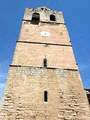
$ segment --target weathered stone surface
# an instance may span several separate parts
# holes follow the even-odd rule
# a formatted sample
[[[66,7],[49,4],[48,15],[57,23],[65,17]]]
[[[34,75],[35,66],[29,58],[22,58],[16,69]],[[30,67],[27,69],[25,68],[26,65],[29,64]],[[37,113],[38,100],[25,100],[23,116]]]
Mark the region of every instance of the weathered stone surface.
[[[17,43],[12,63],[12,65],[10,66],[7,84],[5,92],[5,96],[4,101],[0,110],[0,120],[90,120],[90,113],[88,101],[85,93],[77,66],[75,60],[66,26],[64,24],[63,16],[61,12],[54,11],[44,7],[43,9],[41,8],[37,8],[36,10],[30,9],[26,9],[24,17],[24,21],[22,22],[22,26],[20,35],[19,40]],[[33,12],[39,12],[40,14],[40,21],[38,25],[31,24],[31,17]],[[56,15],[56,21],[50,21],[49,17],[51,13],[52,14]],[[47,91],[48,93],[48,100],[49,101],[45,102],[44,97],[44,92]],[[47,60],[47,67],[44,67],[44,58],[48,59]],[[42,33],[43,31],[44,35],[42,37]]]
[[[6,120],[18,120],[24,120],[35,119],[39,120],[47,118],[49,120],[53,119],[58,120],[58,119],[63,120],[65,119],[70,120],[75,120],[73,119],[80,120],[89,120],[89,114],[88,103],[84,91],[83,93],[82,83],[81,83],[78,71],[71,71],[59,69],[54,70],[52,69],[37,68],[25,67],[11,67],[10,70],[9,78],[7,87],[8,89],[9,90],[5,92],[5,101],[4,105],[2,109],[1,117],[6,116]],[[48,103],[45,103],[44,100],[44,91],[47,90],[48,92]],[[5,117],[4,119],[1,120],[5,120]]]
[[[13,64],[18,65],[18,64],[20,65],[27,66],[31,65],[29,66],[39,67],[43,67],[43,59],[46,57],[48,61],[48,67],[54,68],[73,69],[77,69],[77,66],[75,62],[74,56],[72,51],[72,47],[62,46],[49,45],[46,47],[45,45],[39,44],[41,45],[36,44],[18,43],[17,46],[15,54],[13,61]],[[29,58],[28,56],[29,53]],[[64,58],[66,57],[67,59]],[[25,58],[24,60],[22,59]],[[38,58],[37,56],[38,54]]]

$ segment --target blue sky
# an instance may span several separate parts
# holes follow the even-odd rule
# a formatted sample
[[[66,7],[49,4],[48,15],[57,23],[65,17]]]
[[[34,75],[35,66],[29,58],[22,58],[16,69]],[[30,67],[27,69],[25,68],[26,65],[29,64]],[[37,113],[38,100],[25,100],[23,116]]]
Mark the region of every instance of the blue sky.
[[[79,68],[83,82],[85,88],[90,88],[90,32],[90,0],[7,0],[0,0],[0,96],[2,95],[4,87],[5,87],[7,73],[9,64],[11,64],[13,54],[16,44],[16,42],[18,39],[21,23],[23,17],[24,11],[25,8],[27,7],[31,8],[32,7],[46,6],[52,9],[55,9],[63,12],[64,14],[66,24],[68,28],[72,43],[76,59],[79,66]]]

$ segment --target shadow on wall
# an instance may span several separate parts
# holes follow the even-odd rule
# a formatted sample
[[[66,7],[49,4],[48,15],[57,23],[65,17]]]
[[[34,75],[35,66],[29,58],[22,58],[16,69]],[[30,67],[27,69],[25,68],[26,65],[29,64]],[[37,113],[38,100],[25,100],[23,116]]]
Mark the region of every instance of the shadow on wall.
[[[90,89],[85,89],[86,93],[89,103],[90,106]]]

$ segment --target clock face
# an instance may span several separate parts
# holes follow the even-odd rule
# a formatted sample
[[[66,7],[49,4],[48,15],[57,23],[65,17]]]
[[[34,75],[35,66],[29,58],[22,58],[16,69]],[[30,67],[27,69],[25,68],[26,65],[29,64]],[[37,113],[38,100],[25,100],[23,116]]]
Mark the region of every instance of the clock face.
[[[41,36],[47,36],[45,37],[50,36],[50,33],[46,31],[42,31],[41,33],[40,31]]]

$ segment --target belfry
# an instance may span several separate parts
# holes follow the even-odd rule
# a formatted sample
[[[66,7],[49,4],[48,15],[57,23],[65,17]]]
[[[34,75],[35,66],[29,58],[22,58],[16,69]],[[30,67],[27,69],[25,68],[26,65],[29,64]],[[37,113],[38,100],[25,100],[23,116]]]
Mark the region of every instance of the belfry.
[[[8,78],[6,87],[5,91],[5,95],[4,102],[1,108],[0,113],[0,120],[90,120],[90,114],[88,101],[83,87],[79,72],[78,67],[75,60],[74,54],[72,48],[72,46],[66,25],[65,26],[63,14],[64,13],[53,10],[52,10],[46,7],[39,7],[35,9],[30,8],[32,9],[27,8],[24,15],[23,19],[20,33],[19,38],[16,44],[16,48],[14,54],[12,63],[10,66],[8,74]]]

